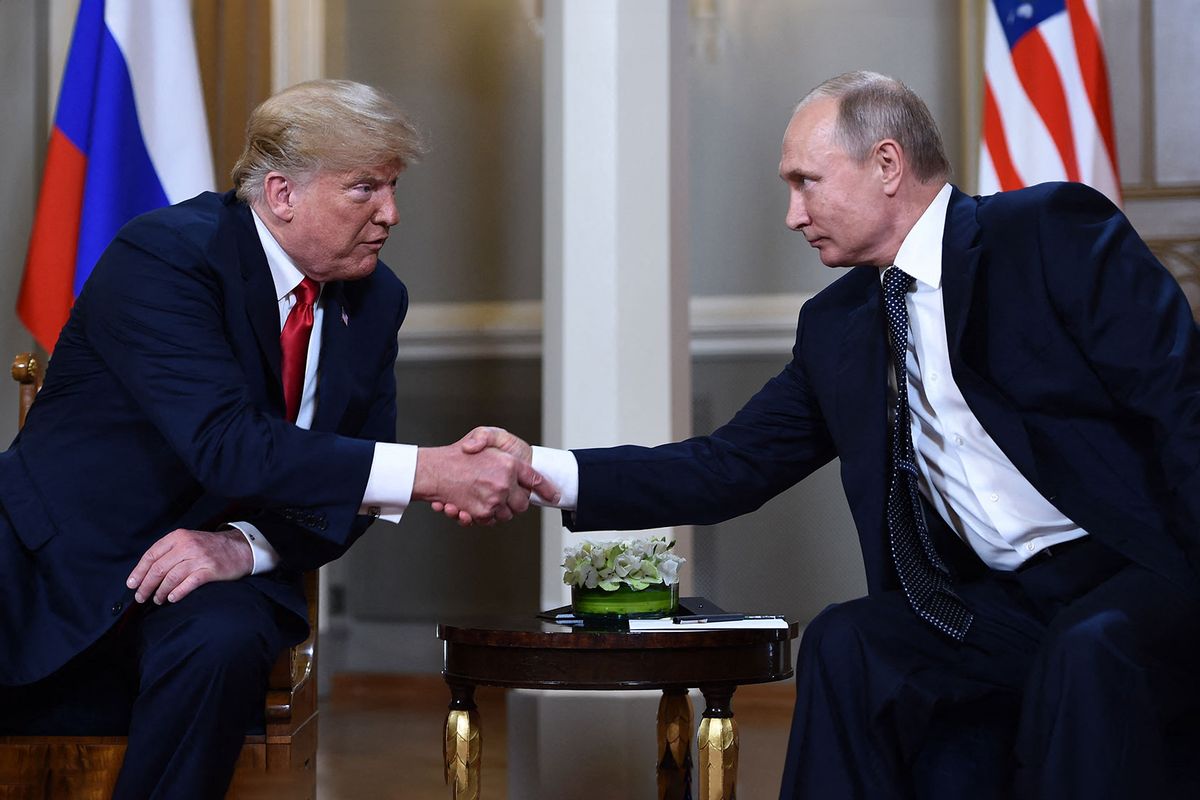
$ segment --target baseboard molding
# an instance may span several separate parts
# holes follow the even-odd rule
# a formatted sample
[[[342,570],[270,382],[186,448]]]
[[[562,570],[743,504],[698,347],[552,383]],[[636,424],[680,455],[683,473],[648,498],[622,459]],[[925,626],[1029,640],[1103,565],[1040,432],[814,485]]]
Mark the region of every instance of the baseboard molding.
[[[417,303],[412,305],[400,334],[399,361],[540,358],[542,341],[542,305],[540,301],[440,303]],[[689,303],[692,354],[697,357],[739,355],[772,355],[789,353],[794,341],[797,316],[800,306],[812,295],[789,292],[785,294],[695,297]]]

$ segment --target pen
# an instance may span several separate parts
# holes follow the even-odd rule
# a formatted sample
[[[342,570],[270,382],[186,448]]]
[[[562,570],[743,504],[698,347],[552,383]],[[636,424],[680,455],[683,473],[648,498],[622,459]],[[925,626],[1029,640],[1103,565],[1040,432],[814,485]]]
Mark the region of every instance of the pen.
[[[691,615],[677,616],[672,619],[675,624],[691,624],[711,622],[753,620],[778,619],[783,619],[783,615],[756,615],[734,614],[713,614],[711,615]]]

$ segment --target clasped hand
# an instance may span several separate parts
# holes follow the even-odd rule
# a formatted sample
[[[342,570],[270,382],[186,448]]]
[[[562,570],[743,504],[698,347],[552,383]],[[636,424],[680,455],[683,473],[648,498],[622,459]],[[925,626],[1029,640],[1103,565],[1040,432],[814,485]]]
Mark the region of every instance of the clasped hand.
[[[558,502],[559,488],[531,467],[532,448],[521,439],[501,428],[478,427],[454,444],[438,448],[423,448],[418,452],[417,477],[413,494],[414,498],[430,501],[434,510],[456,520],[462,525],[479,524],[488,525],[507,520],[529,508],[531,491],[551,502]]]

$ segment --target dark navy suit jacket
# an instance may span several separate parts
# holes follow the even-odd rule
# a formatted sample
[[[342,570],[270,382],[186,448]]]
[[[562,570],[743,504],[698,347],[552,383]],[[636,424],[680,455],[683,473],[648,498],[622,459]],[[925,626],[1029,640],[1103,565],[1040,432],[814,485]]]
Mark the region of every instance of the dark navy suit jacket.
[[[1020,472],[1064,514],[1112,548],[1193,592],[1200,563],[1200,333],[1178,284],[1154,258],[1123,215],[1100,194],[1078,184],[1047,184],[980,199],[952,192],[943,241],[943,293],[953,376],[976,417]],[[625,447],[574,451],[580,466],[578,510],[567,522],[576,530],[647,528],[675,524],[710,524],[751,511],[835,457],[859,535],[870,593],[899,588],[890,561],[884,515],[888,473],[887,409],[888,369],[878,269],[859,266],[826,288],[801,308],[792,361],[714,434],[655,448]]]
[[[201,528],[240,518],[257,524],[281,556],[279,570],[245,579],[303,619],[306,613],[299,574],[338,557],[365,529],[370,520],[357,514],[372,463],[374,440],[394,440],[396,334],[408,307],[404,285],[383,264],[365,280],[325,285],[318,404],[311,432],[286,422],[280,381],[279,318],[275,289],[248,207],[233,196],[206,193],[179,205],[146,214],[126,225],[103,255],[79,297],[56,346],[43,388],[21,432],[0,459],[0,503],[10,522],[0,525],[0,684],[20,684],[43,678],[100,637],[133,601],[124,579],[154,541],[177,527]]]

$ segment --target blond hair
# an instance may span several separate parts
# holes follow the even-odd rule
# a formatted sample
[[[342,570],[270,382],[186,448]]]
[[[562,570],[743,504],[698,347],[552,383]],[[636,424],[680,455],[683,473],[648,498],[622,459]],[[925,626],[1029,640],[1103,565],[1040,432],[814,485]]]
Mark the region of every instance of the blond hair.
[[[323,170],[346,171],[362,167],[398,163],[402,168],[416,161],[426,151],[421,134],[390,97],[375,87],[347,80],[315,80],[294,85],[267,99],[252,112],[247,123],[245,146],[231,173],[238,197],[245,202],[261,201],[264,189],[264,179],[269,172],[275,171],[299,180]]]

